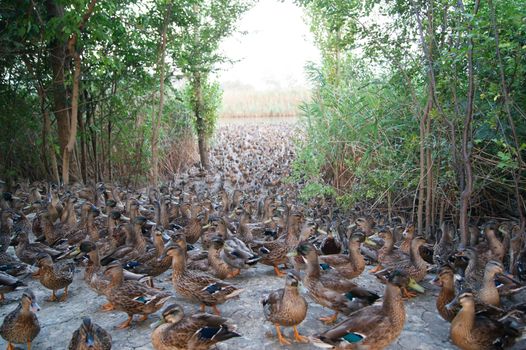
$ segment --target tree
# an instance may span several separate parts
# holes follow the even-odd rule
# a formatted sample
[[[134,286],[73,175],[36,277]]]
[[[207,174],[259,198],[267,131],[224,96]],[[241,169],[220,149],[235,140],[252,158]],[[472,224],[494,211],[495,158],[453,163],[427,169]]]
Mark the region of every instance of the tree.
[[[205,101],[207,94],[203,90],[208,83],[211,73],[216,70],[219,63],[225,62],[226,58],[219,53],[219,45],[222,39],[232,34],[236,29],[236,24],[241,15],[250,8],[252,1],[248,0],[194,0],[192,6],[191,18],[188,26],[182,28],[181,34],[176,37],[172,51],[172,57],[188,80],[192,91],[191,106],[194,116],[195,127],[198,139],[199,153],[202,167],[208,169],[209,165],[208,154],[208,141],[209,135],[208,130],[213,129],[214,120],[207,119],[205,114],[206,106],[215,105]]]

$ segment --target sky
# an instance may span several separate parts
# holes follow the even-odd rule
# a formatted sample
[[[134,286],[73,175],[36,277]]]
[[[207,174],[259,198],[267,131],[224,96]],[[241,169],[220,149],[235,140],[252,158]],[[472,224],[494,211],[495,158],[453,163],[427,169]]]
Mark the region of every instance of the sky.
[[[221,46],[222,50],[229,59],[240,60],[232,65],[226,66],[219,74],[219,80],[223,85],[239,83],[243,85],[250,85],[259,90],[266,90],[279,88],[308,87],[304,71],[305,64],[310,61],[319,62],[319,54],[313,42],[313,38],[305,21],[303,11],[289,0],[284,2],[273,0],[262,0],[242,17],[239,23],[239,29],[248,33],[244,35],[238,34],[224,40]]]

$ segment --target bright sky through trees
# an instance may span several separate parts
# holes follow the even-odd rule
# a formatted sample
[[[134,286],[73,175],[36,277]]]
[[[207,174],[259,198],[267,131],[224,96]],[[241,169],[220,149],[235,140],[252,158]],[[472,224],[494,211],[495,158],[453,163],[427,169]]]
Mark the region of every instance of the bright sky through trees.
[[[275,0],[265,0],[257,3],[255,7],[245,14],[241,20],[239,29],[246,32],[246,35],[236,35],[225,40],[221,46],[224,52],[230,59],[240,60],[219,73],[219,78],[222,84],[238,82],[244,85],[251,85],[257,89],[263,90],[275,88],[302,87],[307,85],[303,66],[309,61],[319,61],[319,53],[314,45],[312,36],[304,19],[303,11],[290,1],[282,2]]]

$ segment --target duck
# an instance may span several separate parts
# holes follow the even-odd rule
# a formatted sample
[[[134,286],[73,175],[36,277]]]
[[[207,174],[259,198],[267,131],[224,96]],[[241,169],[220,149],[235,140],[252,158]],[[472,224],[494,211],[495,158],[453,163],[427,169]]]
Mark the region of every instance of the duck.
[[[15,253],[18,258],[23,262],[32,266],[36,261],[37,256],[41,253],[45,253],[49,254],[52,258],[56,258],[60,257],[64,252],[51,248],[44,244],[38,242],[30,243],[27,232],[23,231],[15,235],[11,241],[11,245],[15,246]]]
[[[14,350],[15,348],[12,344],[27,344],[27,348],[31,350],[31,342],[36,338],[40,331],[40,325],[36,314],[40,309],[34,294],[30,289],[26,289],[22,294],[19,304],[13,311],[6,315],[0,328],[0,336],[8,342],[7,350]]]
[[[68,346],[68,350],[110,350],[112,346],[112,338],[109,332],[100,326],[92,322],[90,317],[84,317],[79,328],[75,330]]]
[[[452,268],[447,265],[443,265],[439,270],[437,275],[432,281],[433,284],[441,288],[438,296],[436,300],[436,307],[438,312],[443,319],[449,322],[451,322],[456,315],[459,310],[445,307],[454,300],[456,295],[455,286],[454,276],[454,272]]]
[[[410,253],[412,240],[413,240],[415,231],[415,225],[412,223],[408,223],[408,224],[402,234],[403,239],[401,243],[400,244],[400,250],[407,255],[411,254]]]
[[[406,317],[404,303],[402,297],[401,289],[412,282],[406,271],[394,270],[388,275],[382,304],[376,304],[365,307],[351,314],[348,318],[324,332],[311,338],[313,344],[326,348],[349,349],[360,349],[377,350],[384,349],[399,337],[404,326]]]
[[[48,301],[55,301],[59,300],[56,296],[56,290],[65,289],[60,301],[66,301],[68,294],[68,287],[73,281],[75,267],[72,262],[64,262],[54,263],[50,255],[46,253],[40,253],[36,259],[36,264],[39,269],[33,275],[33,277],[37,278],[44,287],[52,290],[52,294]]]
[[[204,311],[206,306],[212,307],[215,313],[219,315],[220,311],[217,309],[217,305],[225,302],[240,294],[243,290],[213,277],[207,274],[187,269],[186,266],[186,252],[179,246],[175,244],[167,247],[165,254],[172,256],[172,280],[174,288],[178,295],[201,304],[201,311]]]
[[[19,277],[24,278],[30,274],[31,274],[31,267],[28,265],[20,261],[6,252],[6,253],[0,252],[0,271],[8,274],[14,277]]]
[[[154,330],[151,335],[151,342],[155,350],[184,350],[188,349],[197,350],[208,350],[216,344],[241,335],[235,332],[235,327],[229,324],[227,319],[216,315],[205,313],[198,313],[188,316],[185,315],[184,310],[179,304],[171,304],[164,309],[161,314],[161,319],[153,325]]]
[[[11,275],[4,272],[0,271],[0,302],[4,302],[5,298],[4,294],[15,291],[16,290],[20,287],[27,286],[24,282],[15,277],[11,276]]]
[[[104,275],[100,261],[97,245],[90,241],[83,241],[78,248],[79,253],[83,253],[83,256],[87,256],[88,260],[84,275],[84,281],[89,287],[99,295],[106,295],[110,282],[109,278]],[[146,275],[133,273],[123,269],[124,279],[127,280],[131,280],[143,282],[147,282],[149,278]],[[104,311],[109,311],[114,309],[112,304],[108,302],[100,308]]]
[[[5,253],[9,247],[11,239],[11,231],[14,223],[12,217],[12,210],[8,209],[4,209],[0,211],[0,253]]]
[[[142,233],[142,228],[148,221],[145,217],[140,215],[134,217],[131,224],[125,228],[126,234],[126,244],[118,247],[109,253],[101,259],[101,264],[105,266],[114,261],[119,261],[122,263],[137,259],[144,255],[148,249],[147,243]]]
[[[91,241],[98,242],[100,239],[99,231],[95,223],[95,219],[100,215],[100,210],[89,202],[85,202],[82,206],[83,215],[86,218],[83,218],[84,222],[74,229],[68,232],[65,237],[68,241],[68,244],[73,245],[80,243],[88,237]]]
[[[198,241],[201,236],[202,230],[201,218],[199,217],[198,212],[200,208],[197,206],[191,206],[189,205],[184,207],[184,211],[186,215],[188,221],[183,230],[188,244],[194,244]]]
[[[79,247],[79,251],[88,257],[88,262],[85,269],[84,276],[84,280],[87,285],[95,292],[100,295],[105,295],[111,281],[105,276],[101,266],[98,251],[97,245],[90,241],[83,241]],[[113,310],[113,306],[110,302],[102,307],[103,310]]]
[[[501,275],[504,273],[504,269],[502,263],[498,261],[494,260],[490,260],[486,265],[484,272],[484,276],[481,284],[478,285],[482,288],[477,289],[476,297],[477,301],[483,303],[481,304],[496,306],[496,307],[500,306],[500,298],[499,291],[495,283],[495,279],[497,275]]]
[[[342,243],[336,238],[335,237],[333,231],[329,229],[327,233],[323,238],[320,244],[320,246],[319,250],[325,255],[333,255],[340,254],[342,250]]]
[[[237,269],[246,269],[252,267],[260,261],[261,257],[256,254],[241,240],[233,235],[229,235],[225,241],[224,239],[223,247],[220,253],[220,257],[230,266]]]
[[[379,276],[393,270],[400,270],[405,272],[409,275],[412,280],[417,283],[423,280],[427,273],[429,266],[429,264],[424,260],[420,254],[420,247],[426,244],[426,240],[422,237],[414,237],[411,242],[410,259],[408,260],[403,260],[399,262],[395,262],[387,266],[384,270],[377,273],[376,275]],[[416,296],[416,294],[408,291],[407,288],[402,288],[405,297],[410,298]]]
[[[176,232],[171,235],[171,241],[166,248],[162,256],[164,258],[166,258],[166,254],[165,254],[171,245],[178,245],[184,251],[186,251],[186,266],[188,269],[202,271],[207,272],[210,268],[208,261],[208,251],[196,251],[191,245],[187,245],[185,235],[181,232]]]
[[[289,254],[302,256],[307,266],[307,270],[303,282],[307,290],[310,297],[317,303],[336,312],[333,316],[320,318],[321,321],[327,324],[335,323],[339,313],[347,315],[373,303],[380,297],[378,295],[365,289],[358,287],[347,279],[342,277],[337,274],[327,275],[324,281],[322,278],[315,248],[310,242],[303,242],[298,245],[295,252]]]
[[[366,263],[364,258],[360,251],[360,247],[362,243],[367,241],[371,244],[375,244],[367,238],[362,232],[354,232],[348,241],[348,255],[344,254],[322,255],[318,257],[320,264],[324,270],[328,268],[334,268],[335,272],[346,278],[351,279],[357,277],[364,271]]]
[[[384,241],[383,245],[378,251],[377,257],[378,265],[374,269],[370,270],[370,273],[375,273],[380,271],[383,269],[383,265],[387,266],[399,262],[408,260],[409,256],[401,251],[400,249],[395,248],[393,234],[390,228],[384,227],[378,232],[378,236]]]
[[[454,318],[451,323],[450,334],[451,341],[458,347],[463,350],[493,350],[500,349],[512,346],[516,338],[520,336],[521,332],[510,323],[505,322],[505,320],[497,320],[490,317],[486,314],[477,314],[475,306],[475,298],[473,294],[469,289],[459,294],[449,307],[455,307],[455,304],[460,304],[460,309]]]
[[[128,316],[127,320],[116,327],[119,329],[124,329],[130,327],[133,320],[133,315],[138,314],[142,315],[140,321],[146,320],[149,314],[156,312],[161,309],[165,302],[172,297],[170,293],[159,290],[145,285],[137,281],[129,280],[124,280],[124,275],[122,266],[117,262],[113,262],[106,267],[104,274],[110,278],[110,283],[107,291],[105,295],[115,310],[126,312]]]
[[[285,282],[285,287],[277,290],[271,293],[262,300],[263,309],[266,320],[274,324],[277,334],[278,340],[282,346],[292,344],[281,334],[281,326],[288,327],[293,327],[294,335],[294,339],[300,343],[308,343],[308,338],[300,335],[296,327],[305,319],[307,313],[308,307],[307,301],[300,293],[298,288],[301,281],[300,275],[295,272],[288,272]]]
[[[240,269],[232,266],[225,262],[221,256],[222,251],[224,248],[224,239],[220,236],[216,236],[211,239],[211,244],[208,250],[208,264],[209,262],[211,272],[219,279],[227,279],[232,278],[240,274]]]
[[[143,256],[131,261],[128,261],[124,266],[125,269],[134,273],[146,275],[153,277],[158,276],[168,270],[171,266],[171,258],[166,255],[163,259],[159,259],[165,250],[163,237],[169,237],[163,231],[155,229],[157,230],[152,230],[152,235],[153,247],[146,252]]]
[[[255,251],[264,253],[260,262],[263,264],[273,266],[275,275],[279,277],[285,276],[285,273],[279,269],[278,265],[287,263],[288,259],[287,255],[292,248],[297,245],[298,241],[297,234],[299,230],[299,226],[303,218],[302,214],[298,212],[294,212],[289,215],[288,222],[287,233],[285,239],[277,239],[273,241],[253,241],[250,247]]]
[[[453,228],[450,222],[445,221],[441,224],[441,228],[440,230],[441,234],[440,238],[436,243],[433,250],[433,263],[438,266],[442,266],[446,264],[450,256],[454,253],[454,249],[453,240],[451,233]]]

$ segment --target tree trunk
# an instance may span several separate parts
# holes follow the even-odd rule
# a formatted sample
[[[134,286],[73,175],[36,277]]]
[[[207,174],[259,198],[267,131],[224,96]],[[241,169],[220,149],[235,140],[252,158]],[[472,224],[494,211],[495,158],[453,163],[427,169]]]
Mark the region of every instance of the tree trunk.
[[[427,135],[426,132],[427,119],[429,118],[429,113],[431,108],[432,102],[432,97],[430,93],[426,107],[420,121],[419,129],[420,145],[419,144],[420,152],[420,164],[419,162],[420,172],[418,188],[418,197],[417,220],[417,230],[419,234],[422,234],[424,230],[424,219],[423,214],[424,214],[426,177],[426,156],[426,146],[425,144]]]
[[[470,36],[472,27],[471,23],[468,27],[468,52],[467,56],[468,70],[468,84],[467,101],[466,114],[464,120],[464,125],[462,137],[462,154],[464,165],[465,186],[460,197],[460,205],[459,222],[461,238],[461,246],[466,247],[468,243],[469,233],[469,219],[468,212],[473,186],[473,178],[471,160],[471,153],[469,149],[469,143],[471,139],[471,124],[473,117],[474,78],[473,61],[473,46],[474,46],[472,37]],[[474,11],[474,16],[477,14],[479,6],[479,0],[476,0]]]
[[[159,64],[158,65],[160,78],[159,101],[159,109],[156,117],[153,121],[152,140],[151,139],[152,147],[152,169],[150,181],[150,184],[155,185],[158,183],[159,177],[159,153],[158,149],[160,125],[163,114],[164,100],[164,90],[165,68],[165,57],[167,41],[167,29],[172,7],[171,2],[167,7],[161,34],[161,43]]]
[[[86,140],[85,125],[83,121],[83,117],[81,112],[79,119],[78,117],[79,126],[81,134],[80,133],[81,140],[80,144],[81,150],[81,170],[80,168],[81,172],[82,179],[85,184],[87,183],[88,176],[87,169],[87,153]]]
[[[60,150],[64,150],[67,145],[69,138],[69,120],[67,100],[64,77],[64,69],[66,57],[66,44],[57,40],[50,41],[49,50],[49,58],[52,70],[53,78],[52,84],[53,102],[54,114],[56,115]],[[59,5],[52,0],[46,0],[47,13],[49,18],[59,18],[64,16],[64,9],[62,5]]]
[[[432,210],[433,188],[433,166],[431,150],[431,146],[427,143],[425,152],[426,154],[426,191],[425,214],[425,234],[428,239],[432,233],[433,229],[433,214]],[[426,122],[426,136],[431,134],[431,117],[428,115]]]
[[[195,102],[194,111],[196,120],[196,124],[198,137],[198,145],[201,163],[201,166],[205,169],[209,169],[208,146],[208,142],[206,132],[206,122],[202,114],[203,108],[202,83],[201,77],[200,73],[194,73],[194,78],[193,80],[195,97],[194,95]]]
[[[75,145],[77,130],[78,101],[79,93],[79,85],[81,69],[80,58],[80,54],[75,49],[75,45],[76,39],[74,39],[69,41],[68,45],[68,49],[74,61],[73,89],[71,101],[71,120],[69,134],[69,138],[65,148],[63,150],[63,156],[62,177],[64,186],[69,185],[70,159]]]
[[[49,167],[50,175],[52,175],[54,180],[59,184],[60,180],[58,169],[57,161],[53,145],[48,143],[49,132],[51,128],[51,123],[47,109],[45,107],[45,103],[46,95],[43,86],[39,83],[37,90],[40,101],[41,110],[43,117],[43,129],[42,133],[43,143],[42,149],[43,147],[44,157],[45,157],[46,153],[49,157],[50,162]]]

